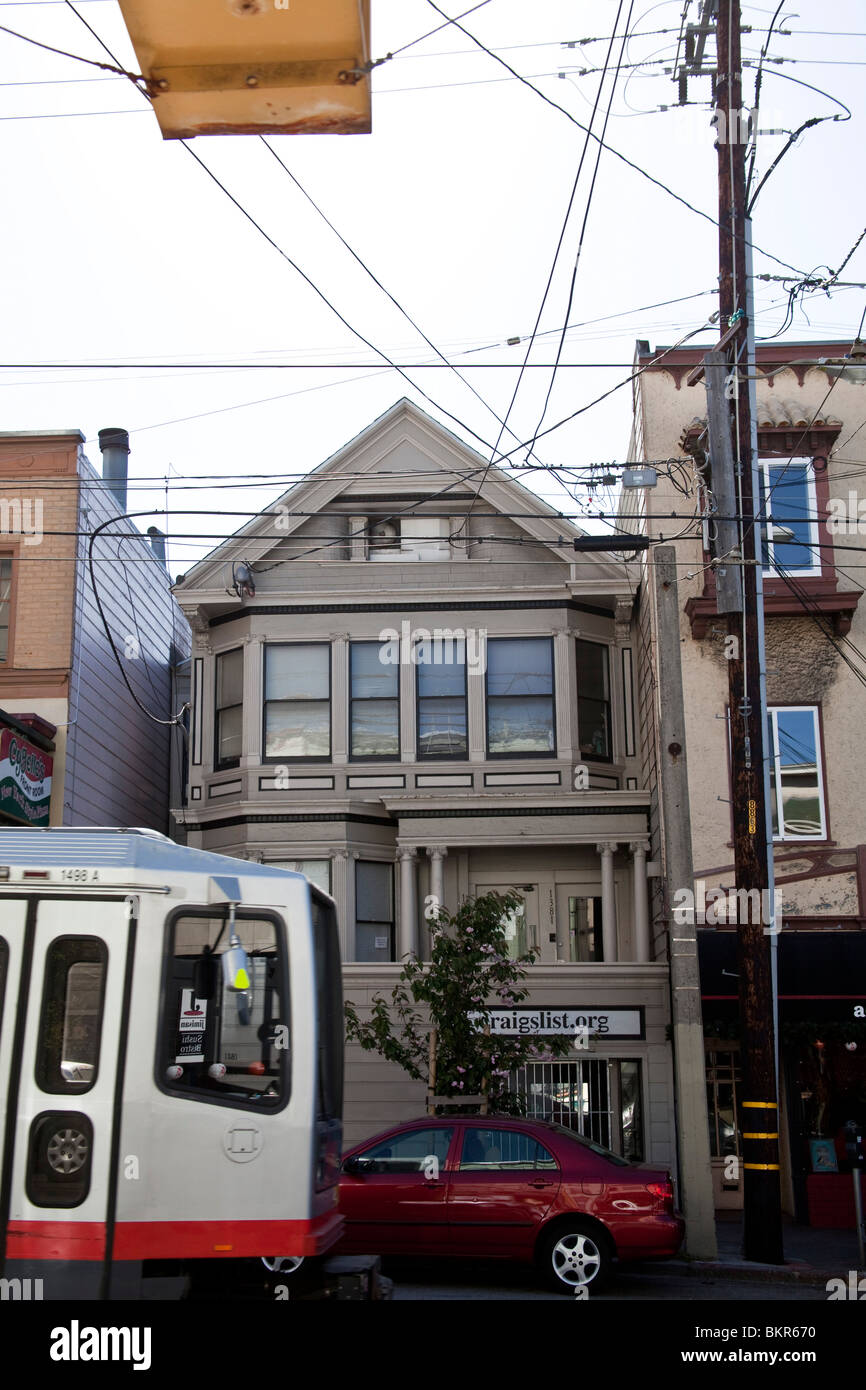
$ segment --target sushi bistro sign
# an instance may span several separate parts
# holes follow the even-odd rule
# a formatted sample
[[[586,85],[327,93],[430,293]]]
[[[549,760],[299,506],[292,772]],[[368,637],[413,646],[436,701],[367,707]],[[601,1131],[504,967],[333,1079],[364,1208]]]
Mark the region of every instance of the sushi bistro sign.
[[[1,728],[0,733],[0,813],[18,822],[35,827],[48,825],[53,765],[53,759],[11,728]]]
[[[642,1039],[644,1034],[642,1009],[564,1009],[552,1008],[495,1008],[471,1014],[470,1019],[483,1029],[489,1023],[491,1034],[497,1036],[573,1036],[580,1031],[596,1037]]]

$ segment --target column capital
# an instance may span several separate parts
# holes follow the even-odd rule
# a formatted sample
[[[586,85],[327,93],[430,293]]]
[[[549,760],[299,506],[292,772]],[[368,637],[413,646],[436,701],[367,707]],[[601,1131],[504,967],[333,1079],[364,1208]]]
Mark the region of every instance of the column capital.
[[[650,848],[649,841],[645,840],[629,841],[629,850],[633,855],[641,853],[646,854],[648,853]]]
[[[437,846],[427,847],[427,855],[432,859],[443,859],[448,856],[448,851],[447,847]]]
[[[405,845],[401,845],[397,847],[397,857],[400,861],[407,860],[415,860],[417,856],[417,846]]]
[[[609,842],[600,842],[596,844],[596,852],[602,855],[615,853],[618,848],[618,842],[613,841]]]
[[[349,851],[346,849],[338,849],[333,851],[331,856],[333,860],[348,860],[349,856]]]

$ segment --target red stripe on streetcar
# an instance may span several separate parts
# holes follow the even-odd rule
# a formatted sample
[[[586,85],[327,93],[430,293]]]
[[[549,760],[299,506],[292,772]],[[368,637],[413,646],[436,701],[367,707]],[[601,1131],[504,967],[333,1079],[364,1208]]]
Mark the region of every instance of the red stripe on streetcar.
[[[105,1256],[106,1223],[40,1221],[32,1222],[10,1221],[7,1230],[6,1260],[23,1259],[78,1261],[101,1261]]]
[[[264,1255],[293,1255],[314,1256],[326,1253],[342,1235],[344,1222],[339,1213],[334,1211],[314,1220],[117,1222],[115,1229],[113,1257],[115,1261],[134,1259],[243,1258]],[[50,1222],[9,1222],[7,1259],[77,1260],[92,1261],[104,1258],[105,1226],[98,1223]]]

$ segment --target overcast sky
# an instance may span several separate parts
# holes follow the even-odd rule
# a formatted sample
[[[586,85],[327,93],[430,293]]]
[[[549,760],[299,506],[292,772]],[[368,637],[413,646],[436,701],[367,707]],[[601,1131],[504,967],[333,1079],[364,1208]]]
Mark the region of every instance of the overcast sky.
[[[0,370],[4,430],[81,428],[91,462],[101,467],[96,432],[109,424],[131,431],[131,484],[170,476],[171,506],[254,512],[282,492],[285,479],[314,467],[405,394],[489,457],[500,428],[490,411],[447,369],[409,371],[432,405],[360,343],[218,189],[180,143],[162,140],[154,114],[130,83],[0,34],[0,277],[0,362],[90,365]],[[280,156],[353,248],[449,359],[501,418],[508,406],[527,345],[507,346],[506,338],[529,335],[536,320],[583,148],[582,131],[455,30],[445,29],[374,70],[372,135],[274,137]],[[568,332],[562,362],[614,366],[559,368],[547,412],[545,429],[627,377],[637,337],[665,346],[707,323],[717,306],[717,229],[605,151],[592,195],[569,323],[603,320]],[[765,75],[760,126],[792,130],[809,117],[854,114],[807,131],[774,172],[756,204],[754,243],[800,272],[838,267],[864,227],[863,106],[866,18],[862,0],[797,0],[781,14]],[[396,361],[426,363],[431,351],[363,272],[258,139],[249,136],[198,138],[193,149],[353,326]],[[678,99],[670,75],[684,0],[633,8],[625,65],[614,93],[606,143],[713,217],[717,196],[708,79],[690,81],[688,108],[662,112]],[[586,123],[598,90],[602,67],[618,0],[491,0],[461,23],[548,96]],[[632,395],[626,387],[538,443],[539,462],[576,467],[626,457]],[[106,55],[67,4],[0,0],[0,24],[68,52],[104,61]],[[595,165],[594,143],[585,161],[531,360],[553,362]],[[866,299],[866,289],[807,297],[782,340],[853,339]],[[427,0],[373,0],[373,56],[394,52],[442,22]],[[533,437],[551,373],[534,368],[523,379],[501,448]],[[126,66],[137,67],[116,0],[75,0],[80,12]],[[787,295],[780,283],[757,281],[758,335],[771,336],[783,325]],[[775,7],[744,6],[744,54],[756,58]],[[177,516],[169,531],[228,534],[242,517]],[[210,545],[177,540],[169,547],[172,573],[181,572]],[[195,371],[196,362],[299,363],[297,369]],[[578,511],[547,473],[535,473],[528,482],[546,499]],[[164,488],[131,487],[129,510],[164,506]],[[768,169],[786,137],[765,134],[759,141],[758,177]],[[841,278],[866,282],[866,239]],[[257,473],[279,481],[228,490],[207,480],[244,481]],[[758,252],[756,273],[794,274]],[[455,16],[472,0],[440,1]],[[129,362],[155,364],[146,371],[107,366]],[[179,485],[197,476],[208,485],[193,492]],[[600,106],[602,116],[612,89],[608,74]],[[484,361],[514,365],[478,371]]]

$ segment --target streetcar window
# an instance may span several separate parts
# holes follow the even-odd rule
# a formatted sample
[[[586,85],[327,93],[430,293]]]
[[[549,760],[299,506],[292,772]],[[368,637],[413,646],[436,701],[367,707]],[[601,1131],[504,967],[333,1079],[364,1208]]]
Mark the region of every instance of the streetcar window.
[[[102,1021],[105,980],[108,953],[104,942],[96,938],[82,937],[61,937],[52,941],[46,954],[39,1040],[35,1075],[40,1089],[50,1094],[83,1093],[93,1086],[97,1077]]]
[[[194,1099],[247,1107],[278,1109],[287,1100],[291,1046],[288,1012],[287,963],[281,943],[283,936],[273,919],[237,916],[233,927],[248,958],[249,989],[238,991],[225,987],[220,956],[229,948],[230,932],[227,910],[178,914],[170,925],[167,970],[158,1076],[162,1088]],[[203,997],[196,993],[203,980],[211,982]]]

